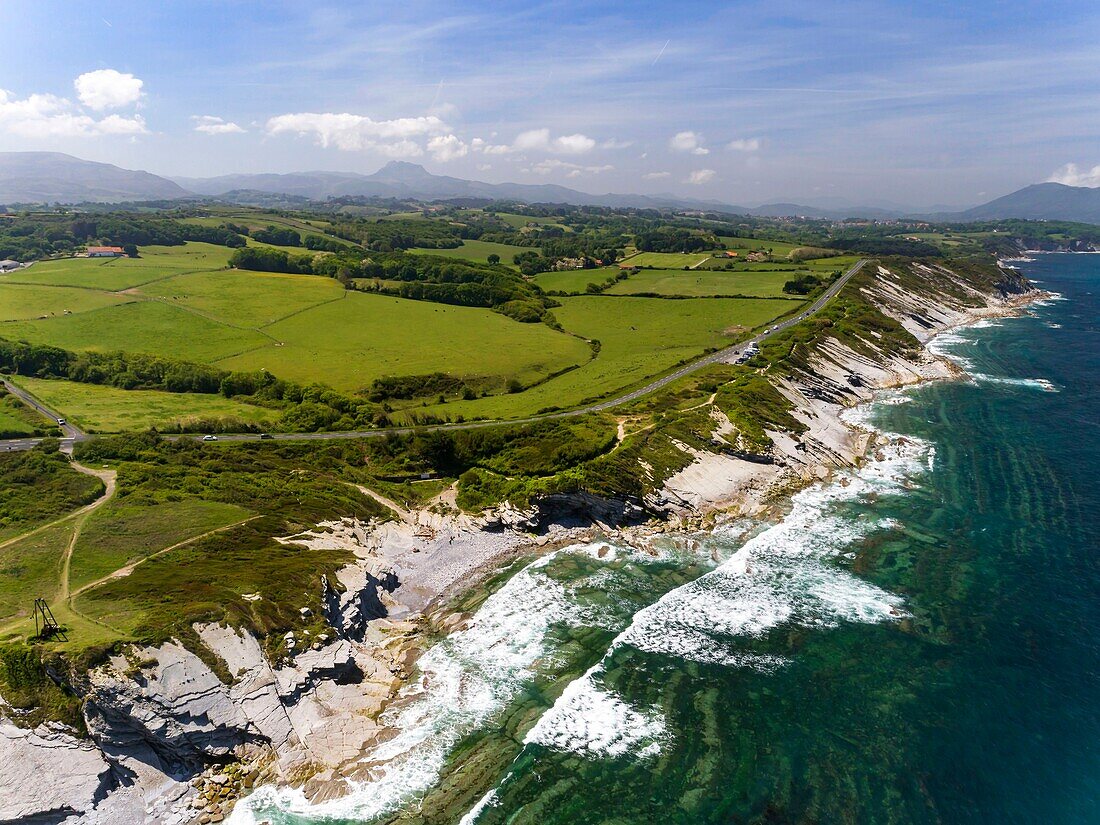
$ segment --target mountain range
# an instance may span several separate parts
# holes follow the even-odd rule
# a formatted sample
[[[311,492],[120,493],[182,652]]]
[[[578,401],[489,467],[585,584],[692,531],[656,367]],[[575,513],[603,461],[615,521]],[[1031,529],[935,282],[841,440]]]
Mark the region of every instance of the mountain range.
[[[427,200],[462,198],[620,207],[692,209],[771,217],[796,216],[834,220],[855,217],[882,219],[905,217],[944,221],[970,221],[1009,218],[1065,220],[1100,224],[1100,188],[1074,187],[1056,183],[1035,184],[971,209],[921,214],[886,207],[832,204],[816,207],[787,202],[748,207],[708,200],[685,198],[670,194],[648,195],[606,193],[598,196],[554,184],[489,183],[433,174],[420,165],[394,160],[372,174],[321,171],[284,174],[237,174],[206,178],[168,178],[50,152],[0,152],[0,204],[116,202],[194,198],[210,198],[245,203],[272,196],[320,200],[338,197],[370,197]]]
[[[141,200],[173,199],[187,197],[188,192],[171,180],[143,171],[128,170],[109,164],[82,160],[66,154],[50,152],[0,152],[0,204],[23,203],[38,203],[119,202]]]

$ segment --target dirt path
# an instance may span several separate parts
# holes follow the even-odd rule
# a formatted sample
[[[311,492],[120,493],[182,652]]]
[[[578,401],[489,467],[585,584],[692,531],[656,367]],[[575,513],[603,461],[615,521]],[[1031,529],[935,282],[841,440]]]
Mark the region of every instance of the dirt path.
[[[125,577],[131,574],[135,568],[155,558],[221,532],[237,527],[255,519],[260,516],[251,516],[242,520],[207,531],[179,542],[126,565],[99,579],[85,584],[68,594],[69,607],[74,613],[92,621],[96,621],[79,612],[71,601],[83,593],[109,581]]]
[[[362,485],[356,484],[352,484],[357,490],[397,513],[400,518],[405,522],[411,524],[415,523],[415,516],[407,509],[398,504],[394,501]]]
[[[99,478],[104,482],[106,489],[104,495],[91,504],[83,508],[73,516],[79,519],[69,541],[62,559],[57,600],[62,601],[68,601],[70,597],[69,579],[72,555],[83,526],[91,512],[100,507],[112,498],[117,488],[116,482],[117,474],[115,470],[96,470],[80,464],[74,461],[70,464],[79,472]]]

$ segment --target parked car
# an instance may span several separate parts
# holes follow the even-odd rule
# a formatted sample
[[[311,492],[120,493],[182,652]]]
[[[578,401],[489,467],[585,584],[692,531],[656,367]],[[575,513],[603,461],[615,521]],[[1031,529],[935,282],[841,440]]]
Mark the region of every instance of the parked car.
[[[211,434],[203,436],[202,441],[207,442],[211,442],[218,441],[218,436]]]

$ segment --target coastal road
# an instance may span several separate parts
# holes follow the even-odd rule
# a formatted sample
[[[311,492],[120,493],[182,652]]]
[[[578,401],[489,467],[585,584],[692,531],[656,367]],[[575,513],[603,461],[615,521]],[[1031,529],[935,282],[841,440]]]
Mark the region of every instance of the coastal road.
[[[834,281],[811,305],[792,317],[768,327],[751,339],[711,353],[682,366],[640,388],[611,399],[571,410],[536,415],[524,418],[374,429],[363,431],[322,432],[314,433],[277,433],[271,435],[272,440],[301,441],[371,438],[435,431],[488,428],[580,416],[588,413],[603,411],[644,397],[691,373],[708,366],[720,363],[733,363],[752,345],[758,345],[767,338],[780,333],[823,309],[867,263],[869,259],[861,259]],[[44,415],[54,420],[61,417],[40,403],[29,394],[5,381],[4,385],[13,393]],[[30,449],[42,439],[26,438],[0,441],[0,451]],[[63,448],[92,437],[67,424]],[[218,436],[218,442],[257,441],[256,434],[231,434]],[[174,438],[190,438],[199,439],[203,436],[174,436]]]
[[[6,380],[0,380],[0,384],[10,393],[18,398],[25,404],[55,423],[64,419],[61,414],[45,405],[32,395],[19,387]],[[60,425],[62,432],[62,450],[70,453],[75,442],[87,439],[87,434],[67,421],[64,425]],[[0,440],[0,452],[7,451],[17,451],[30,449],[43,439],[31,437],[7,440]]]

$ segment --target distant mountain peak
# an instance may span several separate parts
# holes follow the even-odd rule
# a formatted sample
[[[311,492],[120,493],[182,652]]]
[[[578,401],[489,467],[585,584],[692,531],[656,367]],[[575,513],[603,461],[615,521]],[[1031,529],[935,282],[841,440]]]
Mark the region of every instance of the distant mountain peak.
[[[405,161],[394,160],[387,163],[373,175],[367,176],[373,179],[406,182],[421,182],[436,177],[421,165]]]

